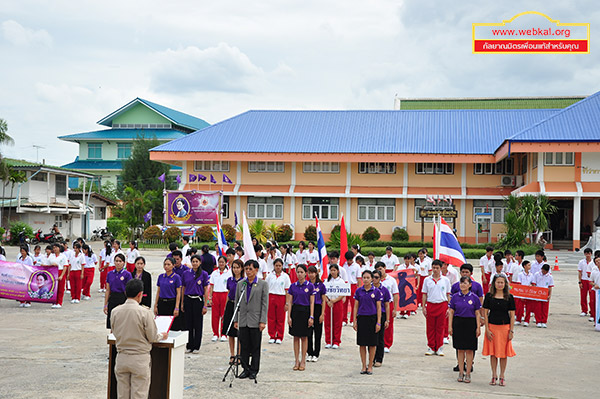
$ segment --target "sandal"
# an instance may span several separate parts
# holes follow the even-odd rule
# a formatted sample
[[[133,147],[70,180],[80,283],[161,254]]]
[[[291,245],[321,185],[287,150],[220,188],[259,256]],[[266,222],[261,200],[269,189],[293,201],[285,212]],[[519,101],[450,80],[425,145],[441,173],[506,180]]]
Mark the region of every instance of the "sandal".
[[[496,385],[496,381],[499,379],[496,377],[492,377],[491,381],[490,381],[489,385]]]
[[[466,383],[470,383],[471,381],[471,379],[470,374],[468,374],[464,376],[463,382]]]
[[[500,380],[498,381],[500,381],[498,385],[501,386],[506,386],[505,381],[505,379],[504,378],[500,378]]]
[[[299,366],[297,363],[293,368],[294,371],[298,371],[299,370]]]
[[[305,371],[305,366],[299,366],[298,369],[298,371]]]
[[[458,379],[457,377],[457,382],[464,382],[464,376],[463,374],[459,374]]]
[[[367,371],[366,370],[362,370],[361,369],[360,374],[363,375],[367,374]]]

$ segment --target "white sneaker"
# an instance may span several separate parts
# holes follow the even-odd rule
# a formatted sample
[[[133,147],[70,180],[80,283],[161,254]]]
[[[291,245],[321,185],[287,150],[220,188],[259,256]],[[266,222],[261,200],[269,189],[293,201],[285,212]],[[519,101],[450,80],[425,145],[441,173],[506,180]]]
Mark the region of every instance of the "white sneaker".
[[[398,314],[396,317],[396,319],[400,319],[403,318],[403,315]]]
[[[317,356],[313,356],[312,358],[312,362],[317,362],[318,361],[318,357]]]
[[[435,354],[439,356],[445,356],[442,350],[442,348],[439,348]]]
[[[542,323],[542,328],[547,328],[547,327],[546,323]]]
[[[330,344],[326,344],[325,347],[325,349],[331,349],[332,345]]]
[[[416,312],[413,311],[409,314],[412,315],[416,315]]]
[[[221,336],[221,337],[220,341],[222,342],[226,342],[228,341],[228,337],[226,336]]]
[[[104,290],[100,288],[99,290],[98,288],[98,292],[100,293],[104,292]]]
[[[401,316],[403,320],[404,319],[408,319],[408,315],[405,314]],[[412,314],[414,314],[413,312]]]
[[[219,338],[218,336],[214,335],[212,338],[212,342],[217,342]]]
[[[384,353],[390,353],[390,349],[386,347],[384,347]]]
[[[311,356],[307,356],[306,359],[307,362],[311,362],[313,361],[313,357]]]
[[[521,323],[519,321],[515,321],[515,325],[520,325]]]
[[[587,313],[583,312],[581,312],[580,315],[582,317],[586,317],[587,315]]]
[[[528,327],[529,325],[529,323],[527,322],[523,322],[523,327]]]
[[[83,296],[82,298],[85,300],[89,300],[92,298],[89,296]]]
[[[25,302],[24,307],[27,308],[31,307],[31,304],[30,303],[26,303]]]
[[[433,355],[437,353],[430,348],[429,347],[425,353],[426,356],[431,356]]]
[[[25,303],[20,303],[19,307],[23,308],[24,306],[25,308]]]
[[[268,343],[270,344],[274,344],[275,343],[275,339],[269,339]]]
[[[342,325],[345,326],[348,324],[345,322],[343,322]]]
[[[443,344],[449,344],[449,339],[446,337],[444,337],[443,340]]]
[[[53,306],[52,304],[52,308],[58,309],[62,308],[62,305],[58,304],[54,304]]]
[[[76,304],[79,304],[80,302],[79,298],[78,300],[77,298],[75,301]]]
[[[538,323],[537,322],[536,327],[541,328],[543,327],[542,324],[543,323]]]
[[[281,339],[277,339],[276,341],[275,339],[275,344],[282,344],[282,340]]]
[[[102,292],[105,293],[106,291],[106,289],[102,289]]]
[[[76,302],[75,298],[74,300],[73,298],[71,301],[72,304],[75,304]]]
[[[66,295],[67,294],[70,294],[72,292],[69,290],[65,290]]]
[[[591,322],[594,322],[594,318],[593,317],[589,317],[589,319],[587,319]]]
[[[335,344],[330,347],[333,349],[339,349],[339,346],[336,344]]]

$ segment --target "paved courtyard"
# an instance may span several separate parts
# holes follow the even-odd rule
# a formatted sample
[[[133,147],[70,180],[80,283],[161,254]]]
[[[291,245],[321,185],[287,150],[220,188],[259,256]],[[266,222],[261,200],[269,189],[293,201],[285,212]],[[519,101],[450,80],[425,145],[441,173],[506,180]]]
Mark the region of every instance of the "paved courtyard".
[[[211,343],[210,313],[205,317],[203,342],[200,354],[185,356],[184,398],[236,398],[240,397],[289,398],[373,397],[377,395],[412,398],[438,397],[453,398],[533,397],[538,398],[589,398],[597,396],[598,367],[600,333],[595,332],[591,323],[580,316],[576,263],[583,255],[566,252],[548,252],[548,258],[552,266],[557,255],[561,271],[553,273],[556,284],[550,307],[550,317],[547,329],[517,326],[513,343],[517,356],[508,360],[507,387],[489,386],[490,375],[489,360],[477,353],[472,384],[456,383],[457,374],[451,370],[456,363],[451,345],[445,345],[446,357],[426,357],[425,321],[420,312],[406,320],[395,320],[395,341],[390,353],[385,356],[383,367],[375,370],[373,376],[359,375],[360,363],[353,328],[344,326],[341,349],[323,350],[318,363],[308,363],[305,372],[292,371],[293,361],[292,340],[287,335],[282,345],[269,345],[267,335],[263,334],[262,358],[258,384],[245,380],[236,380],[231,388],[221,380],[226,369],[229,356],[227,343]],[[0,299],[0,334],[5,341],[0,350],[0,398],[106,398],[108,364],[103,296],[97,293],[99,279],[96,273],[91,300],[74,305],[69,302],[70,297],[66,294],[64,307],[59,310],[50,309],[50,305],[34,303],[31,308],[19,308],[16,301]],[[162,258],[166,251],[142,251],[154,281],[162,270]],[[16,258],[17,248],[7,248],[8,259]]]

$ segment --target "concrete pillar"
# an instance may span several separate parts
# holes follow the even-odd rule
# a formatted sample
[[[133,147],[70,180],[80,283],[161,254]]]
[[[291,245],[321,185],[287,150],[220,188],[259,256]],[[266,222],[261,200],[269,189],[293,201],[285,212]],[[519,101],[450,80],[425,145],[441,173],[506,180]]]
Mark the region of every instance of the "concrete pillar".
[[[594,199],[593,202],[593,221],[597,220],[598,217],[600,212],[600,199]]]
[[[573,215],[573,250],[580,248],[580,241],[581,219],[581,197],[578,196],[574,198]]]

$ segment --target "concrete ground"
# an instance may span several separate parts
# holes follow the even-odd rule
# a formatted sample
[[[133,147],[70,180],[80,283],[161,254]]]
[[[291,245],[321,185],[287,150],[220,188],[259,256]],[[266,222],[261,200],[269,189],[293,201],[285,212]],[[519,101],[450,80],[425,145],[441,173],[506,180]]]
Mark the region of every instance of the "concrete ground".
[[[323,350],[318,363],[308,363],[305,372],[292,371],[293,361],[292,340],[287,335],[282,345],[269,345],[267,334],[263,334],[261,369],[257,385],[247,380],[235,380],[232,387],[221,381],[228,364],[229,353],[227,343],[211,343],[210,314],[205,317],[203,342],[200,354],[185,356],[184,398],[235,398],[239,397],[290,398],[369,397],[380,394],[390,397],[422,398],[437,396],[456,398],[532,397],[539,398],[590,398],[597,395],[598,361],[600,357],[599,335],[587,319],[580,317],[576,264],[582,255],[563,252],[549,252],[548,257],[552,264],[558,254],[561,272],[553,272],[556,284],[550,307],[548,329],[517,326],[513,343],[517,356],[508,360],[507,387],[488,386],[491,375],[488,359],[477,353],[472,384],[456,383],[457,374],[451,370],[456,364],[451,344],[445,347],[446,357],[426,357],[425,321],[420,312],[406,320],[395,320],[395,341],[390,353],[386,354],[383,367],[375,370],[373,376],[359,375],[360,362],[353,329],[349,326],[343,328],[342,344],[339,350]],[[107,346],[102,294],[97,294],[99,278],[96,273],[92,299],[73,306],[66,294],[64,307],[59,310],[50,309],[50,305],[34,303],[31,308],[19,308],[16,301],[0,300],[0,335],[5,343],[0,348],[0,398],[105,398],[107,382]],[[162,270],[162,258],[166,251],[142,251],[154,280]],[[17,248],[7,248],[8,259],[16,258]]]

